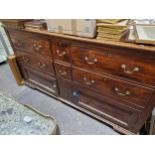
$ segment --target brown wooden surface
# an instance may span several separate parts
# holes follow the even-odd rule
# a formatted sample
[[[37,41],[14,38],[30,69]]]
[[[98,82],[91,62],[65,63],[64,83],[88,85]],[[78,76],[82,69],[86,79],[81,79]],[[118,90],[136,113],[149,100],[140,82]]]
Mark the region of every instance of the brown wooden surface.
[[[20,85],[24,85],[24,80],[19,69],[17,64],[16,57],[13,53],[12,55],[7,56],[7,62],[9,65],[13,74],[17,84]]]
[[[120,47],[125,47],[131,49],[147,50],[149,52],[155,52],[155,47],[150,45],[151,46],[145,45],[132,43],[120,42],[105,40],[90,39],[78,37],[76,36],[72,36],[60,34],[48,32],[47,30],[24,30],[24,31],[37,33],[40,34],[57,37],[68,39],[73,39],[71,40],[86,42],[91,43],[95,43],[100,44],[104,46],[105,45],[110,45]]]
[[[77,69],[73,69],[73,81],[79,82],[78,83],[88,87],[88,88],[98,92],[102,94],[105,94],[110,96],[114,96],[122,99],[123,100],[130,102],[137,105],[138,106],[142,107],[146,107],[148,103],[148,102],[152,96],[153,92],[153,89],[146,88],[142,87],[139,85],[135,85],[132,83],[128,83],[128,82],[116,79],[112,79],[111,77],[98,75],[99,74],[95,74]],[[142,97],[139,97],[140,96]]]
[[[83,68],[87,68],[85,69],[96,71],[94,72],[106,73],[126,78],[129,80],[134,80],[138,82],[141,82],[155,86],[155,59],[155,55],[150,55],[146,53],[137,53],[137,51],[136,50],[116,49],[113,47],[108,48],[104,47],[99,49],[93,48],[89,48],[82,46],[71,46],[71,52],[72,50],[71,57],[74,65]]]
[[[31,68],[27,67],[23,64],[19,63],[20,69],[26,81],[33,84],[38,86],[43,89],[45,89],[45,90],[50,92],[56,95],[57,95],[58,91],[57,80],[55,78],[50,76],[37,71]]]
[[[107,41],[102,41],[58,34],[50,33],[46,31],[32,30],[18,30],[7,28],[6,30],[16,55],[19,68],[26,81],[26,83],[50,95],[56,95],[58,99],[71,103],[71,105],[96,118],[111,125],[116,129],[123,133],[137,133],[140,129],[151,112],[155,104],[154,90],[155,82],[155,48],[152,46],[145,46],[143,47],[138,45],[127,43]],[[27,56],[31,61],[27,60]]]
[[[71,66],[70,65],[62,64],[64,65],[56,63],[54,64],[57,76],[62,77],[60,78],[64,78],[70,80],[71,80]]]
[[[52,45],[53,53],[55,61],[64,61],[70,63],[70,53],[69,48],[66,47],[68,46],[62,46],[59,44],[55,43],[55,46],[53,41],[53,47]]]
[[[53,63],[48,60],[44,59],[41,57],[35,56],[28,54],[28,52],[26,53],[17,51],[16,53],[16,57],[18,62],[24,63],[25,66],[28,66],[34,69],[42,72],[45,73],[52,75],[55,75],[55,72],[53,67]]]
[[[75,95],[73,102],[74,103],[75,103],[79,106],[89,110],[94,113],[116,123],[130,130],[131,129],[132,129],[137,122],[140,114],[137,110],[130,108],[132,107],[127,107],[122,104],[116,100],[113,100],[113,99],[102,95],[102,96],[94,92],[79,86],[80,85],[74,85],[73,93],[77,93],[79,95]]]
[[[19,51],[29,52],[29,53],[41,56],[45,58],[47,57],[48,59],[48,56],[51,60],[52,56],[51,47],[49,40],[48,42],[48,39],[44,38],[39,36],[39,37],[34,34],[28,34],[24,32],[21,32],[17,33],[13,31],[12,31],[8,34],[10,34],[10,39],[11,37],[12,44],[15,49]]]

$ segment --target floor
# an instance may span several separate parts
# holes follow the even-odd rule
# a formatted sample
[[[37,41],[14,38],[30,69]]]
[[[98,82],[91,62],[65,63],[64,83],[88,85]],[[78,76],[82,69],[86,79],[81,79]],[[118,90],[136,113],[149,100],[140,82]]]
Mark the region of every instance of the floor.
[[[18,86],[16,83],[9,67],[7,64],[1,64],[0,67],[0,91],[1,91],[7,94],[13,98],[17,101],[22,104],[27,104],[31,105],[37,109],[44,113],[52,116],[55,117],[59,125],[61,132],[62,135],[118,135],[118,133],[113,130],[113,129],[98,121],[65,104],[58,101],[36,90],[34,90],[26,86]]]

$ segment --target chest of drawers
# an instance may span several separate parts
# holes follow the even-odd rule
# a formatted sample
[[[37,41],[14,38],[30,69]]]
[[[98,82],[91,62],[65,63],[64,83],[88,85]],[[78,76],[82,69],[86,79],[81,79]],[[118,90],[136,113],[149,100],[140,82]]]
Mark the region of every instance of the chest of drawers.
[[[155,48],[146,46],[142,47],[138,45],[124,43],[105,41],[98,41],[94,39],[88,39],[49,33],[47,31],[29,30],[22,30],[7,28],[5,29],[9,37],[16,56],[18,65],[27,85],[40,90],[72,106],[101,121],[106,123],[123,134],[135,134],[139,132],[145,121],[149,116],[155,104]]]

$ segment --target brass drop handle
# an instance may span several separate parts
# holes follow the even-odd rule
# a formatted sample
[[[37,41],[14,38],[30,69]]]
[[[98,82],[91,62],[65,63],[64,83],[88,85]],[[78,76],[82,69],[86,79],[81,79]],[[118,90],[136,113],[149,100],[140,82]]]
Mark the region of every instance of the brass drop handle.
[[[92,65],[98,62],[98,59],[97,58],[93,58],[91,61],[86,55],[84,58],[84,60],[85,60],[87,64]]]
[[[59,57],[62,57],[66,55],[67,54],[66,51],[62,51],[62,53],[60,50],[56,50],[56,54],[57,53]]]
[[[22,47],[24,43],[22,42],[24,41],[18,40],[17,40],[16,44],[18,47]]]
[[[38,45],[34,43],[33,46],[34,50],[39,51],[41,50],[42,46],[43,45]]]
[[[91,85],[95,83],[95,82],[96,81],[92,80],[87,81],[89,80],[85,77],[84,76],[83,80],[85,83],[85,84],[90,86]]]
[[[22,58],[25,64],[26,63],[27,63],[31,60],[28,58],[23,56]]]
[[[37,65],[42,69],[46,67],[46,64],[44,64],[40,62],[38,62]]]
[[[67,72],[65,71],[59,70],[58,72],[63,76],[67,75]]]
[[[133,74],[135,72],[139,72],[140,70],[140,68],[139,67],[135,67],[132,69],[129,68],[126,64],[122,64],[121,67],[126,74]]]
[[[123,92],[125,93],[120,92],[120,91],[117,87],[114,89],[118,96],[122,96],[122,97],[126,96],[130,96],[131,94],[131,92],[127,90],[128,91]]]

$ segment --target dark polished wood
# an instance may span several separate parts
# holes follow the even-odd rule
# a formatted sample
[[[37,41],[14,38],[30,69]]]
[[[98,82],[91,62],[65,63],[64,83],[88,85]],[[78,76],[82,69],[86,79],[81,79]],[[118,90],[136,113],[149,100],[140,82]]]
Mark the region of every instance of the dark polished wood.
[[[71,55],[73,62],[74,65],[79,67],[89,69],[87,70],[92,70],[96,72],[112,74],[118,76],[125,78],[129,80],[133,80],[144,83],[149,84],[152,86],[155,86],[155,58],[154,56],[145,54],[142,52],[141,54],[136,52],[136,50],[120,49],[122,48],[118,49],[111,47],[106,48],[104,47],[99,49],[76,46],[72,46],[71,49]]]
[[[22,33],[17,31],[12,31],[8,34],[10,34],[10,39],[11,37],[12,44],[15,50],[26,52],[32,54],[41,56],[45,58],[48,58],[53,59],[52,56],[50,41],[48,39],[41,36],[38,36],[34,34],[30,33],[31,34],[23,32]]]
[[[64,78],[70,80],[71,80],[71,66],[67,64],[62,64],[64,65],[56,63],[54,64],[57,76],[62,77],[60,78]]]
[[[141,46],[133,44],[108,41],[100,41],[93,39],[88,39],[64,35],[49,33],[47,31],[29,30],[22,30],[7,28],[5,29],[9,37],[17,58],[17,62],[20,70],[27,84],[50,95],[54,96],[58,99],[65,102],[70,105],[110,125],[115,129],[124,134],[137,134],[150,114],[155,104],[155,48],[147,46]]]
[[[53,53],[55,61],[64,61],[68,63],[70,63],[70,52],[68,46],[69,45],[64,43],[64,45],[62,41],[62,43],[58,42],[60,43],[54,42],[52,42],[53,46],[52,44]]]
[[[16,52],[16,55],[17,61],[22,63],[26,66],[28,66],[43,73],[46,73],[51,75],[55,75],[54,66],[53,68],[53,63],[51,61],[44,59],[41,57],[31,55],[27,53],[21,52]]]
[[[145,88],[139,85],[135,85],[135,84],[120,80],[116,79],[112,79],[111,77],[98,75],[99,74],[95,74],[77,69],[73,69],[73,81],[75,81],[82,85],[87,87],[102,94],[108,95],[110,96],[114,96],[121,99],[132,103],[144,108],[148,103],[154,91],[152,90],[154,89]],[[142,97],[139,97],[140,96]]]
[[[28,67],[29,66],[25,66],[25,64],[19,63],[20,69],[22,73],[23,77],[24,75],[25,80],[31,84],[32,83],[34,85],[36,85],[43,89],[56,95],[58,94],[58,90],[57,81],[55,78],[50,76],[46,74],[44,74],[33,69]]]
[[[133,108],[126,106],[120,102],[119,102],[116,100],[102,95],[102,96],[97,93],[96,93],[78,85],[74,85],[73,92],[74,99],[73,102],[74,103],[81,107],[85,108],[98,115],[107,119],[128,129],[128,130],[132,130],[135,126],[135,125],[138,121],[139,120],[140,112],[139,112]]]

